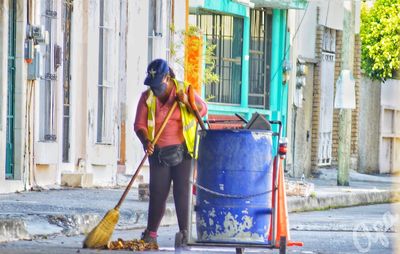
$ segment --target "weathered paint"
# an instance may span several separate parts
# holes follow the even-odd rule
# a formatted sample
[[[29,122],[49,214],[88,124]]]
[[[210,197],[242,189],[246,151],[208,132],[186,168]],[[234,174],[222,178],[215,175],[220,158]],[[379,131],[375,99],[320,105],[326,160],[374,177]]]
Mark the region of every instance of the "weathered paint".
[[[199,188],[197,192],[196,203],[197,234],[199,241],[224,242],[268,243],[267,238],[271,215],[271,193],[265,193],[271,188],[272,174],[271,170],[272,156],[272,137],[270,132],[264,131],[236,130],[210,130],[202,132],[199,153],[197,184],[223,195],[217,195]],[[233,198],[229,195],[234,195],[240,198]]]
[[[251,134],[253,139],[257,141],[257,140],[268,139],[267,135],[266,137],[265,134],[262,132],[252,132]]]
[[[247,215],[248,211],[244,209],[242,212],[243,216],[233,215],[231,212],[221,213],[224,218],[222,225],[218,223],[215,225],[216,231],[211,233],[204,231],[201,236],[201,240],[221,241],[238,242],[264,242],[267,237],[268,232],[265,226],[264,234],[253,233],[250,231],[254,225],[253,218]],[[209,226],[214,225],[214,221],[209,217]],[[205,218],[200,218],[201,223],[205,221]]]

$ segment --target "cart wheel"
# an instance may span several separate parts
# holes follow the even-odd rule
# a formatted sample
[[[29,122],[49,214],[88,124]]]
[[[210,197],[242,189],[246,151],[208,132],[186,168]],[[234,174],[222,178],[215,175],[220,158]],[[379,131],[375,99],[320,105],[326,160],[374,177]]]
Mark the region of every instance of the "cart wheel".
[[[236,254],[243,254],[244,252],[244,248],[236,248]]]
[[[283,235],[280,239],[280,243],[279,254],[286,254],[286,246],[287,242],[286,241],[286,237],[284,236]]]

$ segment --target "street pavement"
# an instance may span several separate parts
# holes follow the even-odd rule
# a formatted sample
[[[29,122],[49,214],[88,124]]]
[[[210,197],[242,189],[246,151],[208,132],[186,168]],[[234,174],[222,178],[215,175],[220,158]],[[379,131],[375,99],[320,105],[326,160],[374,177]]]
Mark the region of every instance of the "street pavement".
[[[33,239],[58,235],[70,236],[88,233],[96,225],[107,211],[115,206],[123,191],[123,187],[117,188],[91,188],[85,189],[61,188],[49,190],[4,194],[0,194],[0,242],[4,242],[23,239]],[[288,212],[299,212],[369,204],[386,203],[400,200],[400,190],[393,187],[393,183],[399,181],[398,177],[372,176],[353,173],[349,187],[337,187],[333,169],[322,172],[319,178],[307,180],[315,185],[315,191],[311,197],[287,197]],[[133,188],[127,197],[120,210],[120,218],[117,226],[119,230],[142,228],[146,225],[148,201],[139,201],[138,189]],[[162,225],[176,225],[175,209],[173,202],[168,202]]]
[[[292,240],[304,242],[304,247],[288,247],[288,253],[316,254],[329,253],[354,253],[387,254],[395,252],[394,241],[399,232],[400,208],[400,203],[352,207],[311,212],[295,213],[289,214]],[[28,241],[17,241],[0,244],[0,254],[35,254],[52,253],[56,254],[77,253],[123,253],[127,251],[87,250],[80,247],[85,236],[81,235],[68,237],[63,235],[54,235]],[[209,254],[220,253],[235,253],[235,248],[214,248],[198,246],[176,252],[173,247],[174,243],[174,236],[178,229],[176,225],[160,227],[158,240],[161,252],[142,252],[146,253],[205,253]],[[130,230],[115,230],[112,239],[121,238],[125,240],[130,240],[139,238],[142,229],[134,229]],[[245,253],[279,253],[279,250],[257,249],[245,249]]]

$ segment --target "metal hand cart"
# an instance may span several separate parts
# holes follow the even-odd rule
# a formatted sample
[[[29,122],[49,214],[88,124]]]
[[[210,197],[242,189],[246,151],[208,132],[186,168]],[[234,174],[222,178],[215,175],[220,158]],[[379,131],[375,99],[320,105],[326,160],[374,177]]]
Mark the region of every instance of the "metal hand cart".
[[[281,143],[281,135],[282,125],[281,121],[269,121],[270,124],[275,125],[279,127],[277,132],[272,132],[272,137],[275,138],[275,156],[271,155],[273,159],[272,175],[274,179],[269,187],[263,194],[270,192],[274,203],[271,209],[271,221],[268,239],[268,241],[262,243],[254,242],[235,242],[213,241],[209,242],[199,239],[199,237],[194,237],[193,226],[193,216],[196,209],[195,198],[192,190],[198,190],[210,192],[216,195],[222,194],[198,184],[196,181],[196,175],[197,163],[193,161],[190,180],[190,186],[189,190],[191,190],[189,196],[188,236],[187,243],[181,244],[181,237],[178,233],[175,240],[175,248],[184,247],[222,247],[231,247],[236,249],[236,253],[244,253],[245,248],[256,248],[275,249],[279,249],[279,253],[282,254],[286,253],[287,240],[285,236],[280,237],[278,242],[276,237],[277,231],[277,209],[274,209],[277,207],[278,183],[278,170],[282,168],[278,166],[281,161],[279,157],[284,158],[286,151],[286,143]],[[195,150],[197,150],[198,146],[195,146]],[[198,222],[196,222],[196,227],[198,227]]]

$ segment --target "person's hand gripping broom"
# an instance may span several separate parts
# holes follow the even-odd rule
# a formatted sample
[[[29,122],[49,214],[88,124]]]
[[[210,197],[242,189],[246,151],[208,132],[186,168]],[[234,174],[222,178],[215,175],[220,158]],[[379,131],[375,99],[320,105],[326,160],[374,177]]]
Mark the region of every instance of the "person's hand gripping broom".
[[[192,85],[190,85],[189,84],[187,93],[186,95],[183,91],[179,91],[177,94],[177,100],[178,100],[185,104],[189,109],[195,116],[198,123],[199,123],[202,130],[206,130],[206,128],[198,110],[195,99],[195,93],[194,89]]]

